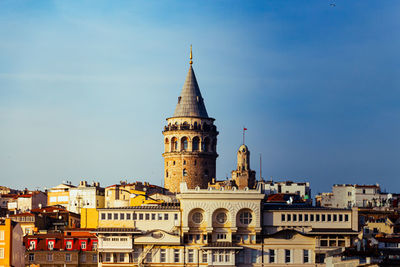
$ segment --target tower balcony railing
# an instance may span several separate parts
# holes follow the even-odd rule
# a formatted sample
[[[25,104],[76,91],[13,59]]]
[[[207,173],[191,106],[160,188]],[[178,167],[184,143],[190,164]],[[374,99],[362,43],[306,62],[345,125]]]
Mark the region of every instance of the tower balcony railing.
[[[169,125],[164,127],[164,132],[170,131],[187,130],[199,131],[203,132],[214,133],[218,133],[216,128],[217,127],[213,125],[211,126],[206,126],[200,127],[202,126],[186,125]]]

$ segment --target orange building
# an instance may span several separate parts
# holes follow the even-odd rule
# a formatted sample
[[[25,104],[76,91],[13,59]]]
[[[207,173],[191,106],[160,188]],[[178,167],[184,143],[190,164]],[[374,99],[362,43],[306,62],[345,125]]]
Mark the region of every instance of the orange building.
[[[23,232],[20,224],[10,221],[12,220],[8,218],[0,222],[0,266],[23,266],[24,262],[24,252],[25,250],[23,246]]]

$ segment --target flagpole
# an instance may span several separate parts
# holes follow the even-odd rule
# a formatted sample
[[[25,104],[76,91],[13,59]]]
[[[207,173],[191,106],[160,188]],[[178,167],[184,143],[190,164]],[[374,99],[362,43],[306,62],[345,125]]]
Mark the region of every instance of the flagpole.
[[[243,126],[243,135],[242,133],[243,141],[243,146],[245,143],[245,131]]]

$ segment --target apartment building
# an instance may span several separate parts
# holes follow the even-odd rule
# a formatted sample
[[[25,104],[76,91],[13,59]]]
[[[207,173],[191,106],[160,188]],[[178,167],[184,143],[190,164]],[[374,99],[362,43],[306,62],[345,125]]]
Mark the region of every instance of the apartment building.
[[[49,206],[60,205],[65,206],[63,207],[68,208],[69,202],[69,191],[71,188],[75,188],[76,187],[70,183],[72,182],[64,182],[48,190],[47,194],[48,198],[48,204]]]
[[[380,184],[373,185],[341,184],[335,184],[332,188],[332,193],[323,193],[316,196],[316,202],[318,206],[326,207],[339,208],[364,207],[370,207],[368,208],[377,207],[390,206],[389,194],[381,192]]]
[[[348,247],[352,245],[359,232],[358,227],[358,208],[348,209],[338,209],[304,206],[289,205],[281,206],[276,206],[264,204],[263,217],[263,229],[265,236],[264,243],[269,245],[272,240],[269,237],[273,237],[279,233],[286,235],[289,230],[293,232],[287,237],[286,250],[281,249],[280,254],[281,258],[276,262],[285,263],[292,263],[285,258],[297,253],[299,255],[306,253],[309,259],[309,263],[323,263],[328,252],[340,248]],[[300,234],[302,239],[308,239],[308,243],[306,247],[291,248],[293,243],[289,241],[293,236],[300,239]],[[297,264],[305,263],[300,261],[301,257],[297,256],[299,260]],[[312,243],[309,238],[314,238]],[[314,241],[314,246],[309,247]],[[280,251],[275,251],[272,253],[277,253]]]
[[[24,255],[23,238],[23,231],[20,224],[11,221],[8,217],[7,219],[1,219],[0,222],[0,266],[8,267],[11,266],[23,266]]]
[[[25,247],[25,266],[58,266],[83,266],[87,267],[92,266],[97,266],[98,259],[97,256],[97,237],[92,233],[90,233],[86,230],[78,230],[68,230],[63,233],[62,232],[40,233],[41,234],[28,235],[24,237]]]
[[[81,181],[78,186],[69,189],[69,201],[67,209],[72,212],[79,214],[81,214],[81,209],[85,208],[92,209],[100,208],[104,208],[105,204],[105,189],[100,187],[100,185],[98,182],[94,182],[90,185],[85,181]]]
[[[160,193],[165,193],[165,189],[161,187],[147,183],[148,182],[142,183],[143,182],[128,183],[125,181],[120,181],[120,184],[111,185],[105,188],[105,208],[120,207],[126,207],[133,206],[140,199],[135,197],[142,195],[149,196],[153,194]]]
[[[42,206],[46,206],[47,204],[47,197],[46,193],[39,191],[32,191],[30,192],[24,192],[23,194],[13,195],[13,197],[12,198],[8,198],[7,202],[7,206],[8,210],[15,214],[23,212],[28,212],[33,209],[38,208]]]
[[[169,261],[173,262],[174,249],[183,247],[181,243],[180,228],[181,220],[179,203],[162,203],[160,204],[148,204],[140,206],[115,208],[106,208],[98,210],[99,217],[98,222],[98,228],[93,231],[97,234],[99,241],[98,249],[99,257],[99,266],[126,266],[132,266],[132,263],[140,264],[155,264],[165,263]]]

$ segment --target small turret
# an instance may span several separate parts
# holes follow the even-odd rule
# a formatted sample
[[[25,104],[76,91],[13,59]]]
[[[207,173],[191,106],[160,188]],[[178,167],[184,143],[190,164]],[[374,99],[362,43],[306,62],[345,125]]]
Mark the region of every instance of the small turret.
[[[235,182],[239,189],[242,189],[246,187],[253,188],[255,185],[255,171],[251,170],[250,167],[250,152],[247,146],[243,144],[239,148],[237,154],[237,169],[233,171],[232,172],[232,178]]]

